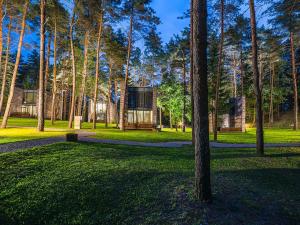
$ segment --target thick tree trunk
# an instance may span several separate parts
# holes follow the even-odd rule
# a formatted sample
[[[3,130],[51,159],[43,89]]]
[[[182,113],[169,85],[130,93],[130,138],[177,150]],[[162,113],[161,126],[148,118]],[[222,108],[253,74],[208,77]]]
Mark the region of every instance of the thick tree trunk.
[[[129,74],[130,59],[131,55],[132,41],[133,23],[133,9],[132,12],[130,19],[130,26],[128,36],[128,44],[127,57],[126,70],[124,86],[124,90],[122,94],[121,99],[123,96],[124,100],[122,101],[120,101],[120,129],[124,131],[125,131],[125,103],[127,91],[128,82]]]
[[[254,80],[254,84],[256,100],[256,150],[258,155],[264,155],[264,143],[263,124],[262,100],[262,98],[261,82],[260,81],[261,79],[258,68],[258,48],[257,44],[256,15],[255,11],[254,0],[249,0],[249,4],[251,17],[251,26],[252,48],[252,63]]]
[[[78,102],[77,114],[78,116],[82,116],[82,105],[85,92],[86,88],[86,82],[88,66],[88,57],[89,39],[89,32],[88,30],[85,34],[84,47],[84,62],[83,67],[82,78],[81,89]]]
[[[16,60],[14,68],[11,82],[9,95],[8,98],[4,115],[2,121],[1,128],[6,128],[10,110],[11,104],[14,94],[15,85],[20,61],[22,47],[23,41],[26,25],[26,17],[29,4],[29,0],[26,0],[24,6],[23,11],[24,9],[23,14],[21,28],[19,40],[17,51]]]
[[[97,42],[97,47],[96,52],[97,50],[96,57],[96,67],[95,84],[94,92],[93,105],[93,129],[96,129],[97,116],[96,109],[97,102],[98,96],[98,89],[99,71],[100,59],[101,45],[102,31],[103,23],[103,19],[102,14],[99,21],[99,26]]]
[[[38,104],[38,128],[37,126],[38,131],[44,131],[44,116],[45,104],[44,106],[45,92],[44,86],[45,78],[44,67],[45,47],[45,10],[46,0],[40,0],[40,50],[40,60],[39,79],[39,85]]]
[[[0,103],[0,115],[2,115],[2,110],[4,98],[5,96],[6,84],[7,80],[6,82],[7,75],[8,65],[10,54],[10,49],[11,35],[12,21],[12,17],[10,16],[8,28],[7,35],[6,47],[6,51],[5,62],[4,69],[2,77],[2,84],[1,88]]]
[[[55,106],[57,90],[57,61],[56,63],[57,57],[57,25],[55,20],[54,33],[54,46],[53,52],[54,50],[53,67],[53,77],[52,94],[51,112],[51,123],[54,124],[55,118]]]
[[[185,61],[184,59],[183,66],[183,106],[182,123],[182,132],[186,132],[186,94],[187,90],[186,83],[186,66]]]
[[[69,118],[69,122],[68,127],[72,129],[74,116],[76,97],[76,71],[75,56],[73,40],[73,34],[74,18],[75,16],[73,11],[73,14],[70,26],[70,43],[71,53],[72,71],[72,95],[70,111]]]
[[[218,126],[218,115],[219,97],[219,93],[221,77],[222,73],[223,61],[223,54],[224,34],[224,0],[221,0],[221,15],[220,22],[221,34],[221,38],[219,48],[219,54],[217,72],[216,86],[215,93],[215,97],[214,116],[213,115],[214,120],[213,125],[214,141],[217,141],[218,136],[218,130],[217,132]]]
[[[273,65],[270,65],[270,98],[269,115],[269,126],[272,126],[274,121],[274,117],[273,102],[273,91],[274,83],[275,67],[273,62]]]
[[[193,86],[193,73],[194,69],[193,54],[193,1],[195,0],[191,0],[190,5],[190,72],[191,88],[191,92],[192,116],[192,121],[191,119],[192,125],[192,143],[194,146],[195,142],[194,123],[194,103]]]
[[[207,62],[207,0],[194,0],[193,5],[193,44],[194,66],[193,90],[194,94],[194,117],[195,139],[195,194],[198,199],[205,202],[210,202],[212,198],[210,175],[210,158],[209,135],[208,99],[208,88],[207,79],[208,75]]]
[[[294,36],[293,32],[290,32],[290,40],[291,58],[291,62],[293,83],[294,101],[294,130],[297,130],[298,128],[298,91],[297,78],[296,61],[295,57],[294,40]]]

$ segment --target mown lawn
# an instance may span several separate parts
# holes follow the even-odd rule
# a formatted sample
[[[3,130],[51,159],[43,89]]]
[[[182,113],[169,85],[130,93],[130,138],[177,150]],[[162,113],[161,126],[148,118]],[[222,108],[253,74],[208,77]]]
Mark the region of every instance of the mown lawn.
[[[97,123],[97,130],[91,130],[91,123],[83,123],[82,129],[90,131],[96,132],[96,138],[118,140],[140,141],[143,142],[159,142],[182,141],[191,141],[192,137],[190,128],[188,128],[186,133],[183,133],[179,130],[177,133],[175,129],[164,128],[162,132],[157,132],[141,130],[130,130],[123,132],[115,128],[115,125],[110,124],[107,129],[103,123]],[[265,143],[291,143],[300,142],[300,131],[295,131],[291,129],[269,128],[265,128]],[[255,129],[249,128],[246,133],[233,132],[231,133],[220,133],[218,137],[218,142],[231,143],[255,143],[256,136]],[[37,119],[10,118],[8,125],[18,127],[36,127],[37,123]],[[51,129],[57,129],[62,132],[67,131],[68,123],[67,121],[56,121],[54,125],[51,125],[51,121],[47,120],[45,122],[45,127]],[[0,130],[0,136],[5,137],[5,131]],[[22,136],[26,137],[26,132]],[[26,131],[22,128],[22,132]],[[27,138],[31,139],[34,137],[29,137]],[[43,133],[39,135],[44,136]],[[211,134],[211,141],[213,138]],[[36,136],[39,136],[38,132]],[[6,134],[9,136],[9,133]]]
[[[67,132],[62,131],[52,130],[47,130],[44,132],[39,132],[34,128],[8,128],[4,129],[0,129],[0,144],[8,143],[13,142],[29,140],[37,139],[46,138],[64,135]]]
[[[300,216],[300,168],[300,148],[294,148],[268,149],[264,158],[256,157],[253,150],[247,149],[220,149],[212,151],[212,181],[214,201],[211,205],[201,204],[193,198],[193,181],[194,165],[192,148],[169,149],[134,147],[110,145],[79,143],[62,143],[13,153],[0,153],[0,224],[8,225],[21,224],[29,225],[40,224],[86,224],[107,224],[111,225],[120,224],[156,224],[240,224],[254,225],[261,224],[297,224]]]

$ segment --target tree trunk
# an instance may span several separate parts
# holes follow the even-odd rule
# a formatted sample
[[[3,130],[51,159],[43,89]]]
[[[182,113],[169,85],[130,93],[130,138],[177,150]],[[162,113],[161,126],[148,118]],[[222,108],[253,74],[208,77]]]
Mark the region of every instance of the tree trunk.
[[[233,65],[234,63],[233,68],[233,95],[235,99],[237,96],[237,68],[236,70],[237,66],[237,61],[235,53],[232,54],[234,54],[233,57]]]
[[[128,46],[127,55],[126,72],[124,86],[124,90],[122,94],[121,99],[123,96],[124,100],[122,101],[120,101],[120,129],[123,131],[125,131],[125,103],[127,91],[128,82],[129,74],[129,70],[131,53],[132,41],[133,23],[133,9],[131,14],[130,21],[130,27],[128,35]]]
[[[118,127],[118,122],[119,124],[118,120],[119,122],[118,115],[118,104],[117,100],[118,92],[118,83],[117,79],[115,79],[114,84],[115,100],[115,106],[114,104],[115,110],[115,121],[117,129]]]
[[[183,66],[183,106],[182,123],[182,132],[186,132],[186,94],[187,90],[185,89],[187,89],[186,84],[186,66],[185,61],[184,59]]]
[[[169,115],[170,129],[173,129],[172,120],[172,112],[170,110]]]
[[[272,126],[274,121],[273,104],[273,91],[274,83],[275,67],[273,62],[273,65],[270,65],[270,99],[269,116],[269,126]]]
[[[97,47],[96,52],[97,50],[96,58],[96,67],[95,84],[94,94],[93,103],[94,101],[93,108],[93,129],[96,129],[97,116],[96,109],[98,94],[98,84],[99,76],[100,54],[101,48],[100,50],[101,44],[102,31],[103,23],[103,16],[102,13],[99,22],[99,26],[97,42]]]
[[[78,103],[77,114],[78,116],[82,116],[82,106],[84,95],[86,88],[87,68],[88,70],[88,57],[89,39],[89,32],[88,30],[85,34],[84,45],[84,60],[82,76],[81,92],[80,93]]]
[[[210,175],[210,158],[209,135],[208,99],[208,88],[207,79],[208,75],[207,60],[207,0],[194,0],[193,5],[193,44],[194,66],[193,88],[194,96],[194,117],[195,139],[195,194],[198,199],[205,202],[210,202],[212,198]]]
[[[74,114],[75,109],[76,93],[76,70],[75,59],[75,55],[73,41],[73,30],[75,15],[74,10],[73,13],[70,26],[70,44],[71,52],[72,70],[72,97],[70,110],[69,121],[68,127],[71,128],[72,128],[73,124]]]
[[[84,122],[86,122],[86,117],[87,109],[86,104],[87,106],[87,97],[88,96],[84,95],[83,104],[83,108],[82,117]]]
[[[5,95],[6,83],[7,74],[9,58],[10,54],[10,47],[11,35],[12,21],[12,17],[10,16],[8,28],[7,35],[6,48],[6,52],[5,61],[4,70],[2,78],[1,94],[0,97],[0,115],[2,115],[2,111],[3,103]]]
[[[45,88],[45,92],[47,89],[48,82],[49,76],[49,67],[50,63],[51,49],[51,34],[49,34],[48,41],[47,52],[47,56],[45,68],[45,82],[44,86]]]
[[[160,123],[160,128],[162,131],[162,107],[160,107],[159,117]]]
[[[241,97],[245,96],[244,95],[244,80],[245,72],[243,58],[243,51],[241,46],[240,58],[240,62],[241,78]]]
[[[193,86],[193,73],[194,69],[193,54],[193,1],[195,0],[191,0],[190,5],[190,71],[191,89],[191,96],[192,120],[191,119],[192,125],[192,144],[195,145],[195,141],[194,124],[194,103]]]
[[[45,92],[44,86],[45,78],[44,67],[45,47],[45,10],[46,0],[40,0],[40,50],[40,60],[39,79],[39,85],[38,104],[38,131],[44,131],[44,116],[45,104],[44,106]]]
[[[4,115],[2,121],[1,128],[6,128],[10,110],[11,104],[14,94],[15,85],[20,61],[22,47],[23,41],[26,25],[26,17],[29,4],[29,0],[26,0],[24,6],[23,11],[24,9],[23,14],[21,28],[19,40],[17,51],[16,60],[13,72],[11,83],[10,90],[8,98]]]
[[[57,57],[57,24],[55,19],[54,36],[54,47],[53,52],[54,50],[54,55],[53,64],[54,62],[53,69],[53,79],[52,96],[51,113],[51,123],[54,124],[55,118],[55,105],[57,90],[57,80],[56,82],[57,74],[57,61],[56,63]]]
[[[219,100],[219,96],[220,82],[222,73],[223,55],[224,34],[224,0],[221,0],[221,17],[220,21],[221,33],[221,38],[219,48],[219,54],[217,72],[216,86],[215,93],[215,97],[214,116],[213,115],[214,120],[213,125],[214,141],[217,141],[218,135],[217,131],[218,125],[218,112]]]
[[[262,99],[261,80],[258,68],[258,48],[257,44],[256,15],[255,11],[254,0],[249,0],[249,4],[251,17],[251,26],[252,48],[252,63],[254,79],[254,83],[256,102],[256,150],[258,155],[264,155],[264,144],[263,123],[262,101]]]
[[[0,76],[2,73],[2,60],[3,44],[3,23],[4,19],[3,10],[3,4],[4,0],[0,0],[0,57],[1,55],[0,60]],[[1,115],[1,110],[0,113]]]
[[[296,61],[295,57],[294,40],[294,36],[293,32],[290,32],[290,40],[291,58],[291,62],[293,83],[294,101],[294,130],[297,130],[298,128],[298,91],[297,78]]]
[[[111,123],[111,106],[110,108],[111,104],[111,95],[112,79],[112,63],[109,63],[109,73],[108,88],[108,97],[107,112],[107,117],[108,123]]]

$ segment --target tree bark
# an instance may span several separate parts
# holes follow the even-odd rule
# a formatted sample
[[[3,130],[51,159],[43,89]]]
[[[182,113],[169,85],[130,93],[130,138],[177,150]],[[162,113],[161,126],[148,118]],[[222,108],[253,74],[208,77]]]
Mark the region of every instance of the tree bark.
[[[183,106],[182,123],[182,132],[186,132],[186,94],[187,90],[185,89],[187,89],[186,84],[186,64],[184,59],[183,61]]]
[[[257,42],[256,15],[254,3],[254,0],[249,0],[250,13],[251,17],[251,27],[252,49],[252,65],[253,69],[254,83],[256,102],[256,148],[257,154],[261,156],[264,155],[264,144],[263,123],[262,100],[262,89],[260,80],[261,80],[260,74],[258,68],[258,49]]]
[[[172,120],[172,112],[170,110],[169,115],[170,129],[173,129]]]
[[[40,59],[39,80],[39,84],[38,105],[38,128],[37,126],[38,131],[44,131],[44,116],[45,104],[44,106],[45,92],[44,86],[45,78],[44,68],[45,48],[45,10],[46,0],[40,0]]]
[[[162,107],[160,107],[159,116],[160,126],[160,130],[162,130]]]
[[[115,103],[114,107],[115,109],[115,120],[116,126],[118,129],[118,104],[117,100],[118,92],[118,81],[119,80],[115,79],[114,84],[115,99]]]
[[[274,117],[273,102],[273,91],[274,83],[275,69],[274,62],[272,66],[270,63],[270,98],[269,115],[269,125],[272,126],[274,121]]]
[[[292,73],[293,83],[294,101],[294,125],[293,129],[296,130],[298,130],[298,91],[297,78],[296,61],[295,57],[294,40],[294,36],[293,32],[290,32],[290,43],[291,61]]]
[[[89,41],[89,37],[90,35],[88,30],[85,34],[84,45],[84,60],[82,76],[81,91],[79,97],[78,103],[77,114],[78,116],[82,116],[82,107],[83,99],[86,88],[87,68],[88,70],[88,55]]]
[[[96,129],[97,116],[96,109],[97,102],[98,96],[98,89],[99,71],[100,60],[101,44],[102,33],[103,21],[103,16],[101,13],[101,16],[99,20],[99,26],[97,42],[96,65],[95,85],[94,91],[94,95],[93,102],[94,102],[93,107],[93,129]]]
[[[192,144],[195,145],[195,141],[194,124],[194,103],[193,86],[193,73],[194,69],[193,54],[193,1],[195,0],[191,0],[190,5],[190,71],[191,89],[191,96],[192,120],[191,119],[192,125]]]
[[[113,67],[112,63],[109,63],[109,74],[108,87],[108,91],[107,95],[108,93],[107,113],[107,119],[108,123],[111,123],[111,107],[110,109],[111,103],[111,95],[112,79],[112,65]]]
[[[194,0],[193,5],[193,44],[194,66],[193,90],[194,94],[194,117],[195,139],[195,194],[198,199],[204,202],[210,202],[212,199],[210,175],[210,158],[209,135],[208,99],[208,86],[207,79],[208,75],[207,60],[207,0]]]
[[[2,60],[3,44],[3,23],[4,19],[3,10],[3,4],[4,0],[0,0],[0,57],[1,55],[0,60],[0,76],[2,73]],[[0,113],[1,115],[1,110]]]
[[[244,95],[244,81],[245,71],[244,66],[243,55],[243,51],[241,46],[240,59],[241,75],[241,97],[245,96]]]
[[[48,41],[47,52],[47,56],[45,68],[45,82],[44,86],[45,88],[45,92],[47,89],[48,82],[49,76],[49,67],[50,63],[51,49],[51,34],[49,34]],[[46,94],[45,95],[46,97]]]
[[[126,70],[124,86],[124,90],[122,94],[121,92],[121,99],[123,96],[124,100],[122,101],[120,101],[120,129],[123,131],[125,131],[125,103],[127,91],[128,82],[129,74],[130,59],[131,55],[132,42],[133,24],[133,8],[132,11],[130,19],[130,26],[128,36],[128,44],[127,57]]]
[[[219,100],[219,96],[220,82],[222,73],[223,55],[224,34],[224,0],[221,0],[221,17],[220,22],[221,34],[221,38],[219,48],[219,54],[217,72],[216,86],[215,93],[215,99],[214,114],[213,119],[214,117],[213,129],[214,137],[214,141],[217,141],[218,135],[217,131],[218,127],[218,112]]]
[[[55,19],[54,32],[54,46],[53,52],[54,50],[53,67],[53,79],[52,92],[52,96],[51,113],[51,123],[54,124],[55,118],[55,105],[57,90],[57,61],[56,63],[57,57],[57,24]]]
[[[10,47],[11,37],[12,21],[12,17],[10,16],[7,34],[6,48],[6,52],[5,61],[4,70],[2,76],[2,84],[1,88],[0,103],[0,115],[2,115],[2,111],[3,103],[5,95],[6,83],[7,74],[9,58],[10,54]]]
[[[8,98],[4,115],[2,121],[1,128],[6,128],[10,110],[12,99],[13,99],[15,86],[20,60],[21,55],[22,47],[24,36],[26,25],[26,17],[29,4],[29,0],[26,0],[24,5],[23,12],[21,28],[18,46],[17,51],[16,60],[14,68],[11,82],[9,95]]]
[[[75,17],[75,13],[73,10],[73,13],[70,26],[70,43],[71,53],[72,71],[72,94],[71,105],[70,109],[69,122],[68,127],[71,129],[73,125],[74,113],[75,109],[76,93],[76,73],[75,56],[73,40],[73,29]]]

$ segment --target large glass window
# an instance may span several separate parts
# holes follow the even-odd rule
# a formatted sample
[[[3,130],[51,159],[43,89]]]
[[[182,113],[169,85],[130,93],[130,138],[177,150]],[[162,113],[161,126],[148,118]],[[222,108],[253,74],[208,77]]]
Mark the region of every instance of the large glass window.
[[[24,96],[23,103],[26,104],[36,104],[36,94],[38,94],[34,91],[26,91],[24,92]]]
[[[152,122],[152,111],[134,110],[128,110],[127,118],[128,124],[151,124]]]

